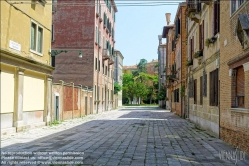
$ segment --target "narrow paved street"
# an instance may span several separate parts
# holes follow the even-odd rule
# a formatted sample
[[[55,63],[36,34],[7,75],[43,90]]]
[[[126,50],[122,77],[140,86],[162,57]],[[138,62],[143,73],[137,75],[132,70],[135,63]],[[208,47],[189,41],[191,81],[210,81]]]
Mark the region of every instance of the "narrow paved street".
[[[69,155],[84,156],[83,165],[104,165],[108,166],[125,165],[132,165],[137,166],[144,165],[159,166],[170,165],[174,166],[181,165],[234,165],[237,160],[221,160],[220,157],[221,152],[231,152],[236,150],[222,141],[214,137],[203,130],[196,128],[194,124],[167,111],[154,107],[130,107],[118,110],[106,112],[98,115],[93,115],[64,122],[56,126],[49,126],[20,133],[10,136],[5,136],[1,138],[1,142],[2,152],[16,152],[20,151],[27,152],[84,152],[84,154],[71,154]],[[249,159],[247,155],[244,161],[240,161],[238,156],[237,165],[249,165]],[[11,154],[17,156],[17,153]],[[30,157],[28,160],[32,160]]]

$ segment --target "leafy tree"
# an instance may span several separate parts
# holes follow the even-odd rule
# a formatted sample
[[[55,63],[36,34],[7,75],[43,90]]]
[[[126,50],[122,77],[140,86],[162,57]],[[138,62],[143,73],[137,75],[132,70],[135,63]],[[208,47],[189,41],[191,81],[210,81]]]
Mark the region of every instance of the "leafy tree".
[[[124,97],[131,99],[130,100],[130,102],[132,102],[136,94],[136,86],[134,82],[129,82],[127,85],[123,86],[123,93]]]
[[[114,83],[114,94],[116,94],[120,91],[122,90],[121,84],[120,86],[118,83]]]
[[[158,100],[165,100],[166,98],[166,91],[163,87],[162,89],[162,85],[160,88],[157,96]]]
[[[140,61],[138,65],[137,66],[138,71],[139,73],[142,72],[146,73],[147,72],[146,68],[147,60],[145,59],[140,59]]]
[[[124,75],[123,73],[123,79],[122,83],[123,81],[123,86],[127,85],[131,82],[134,82],[133,77],[133,76],[134,75],[125,73]]]

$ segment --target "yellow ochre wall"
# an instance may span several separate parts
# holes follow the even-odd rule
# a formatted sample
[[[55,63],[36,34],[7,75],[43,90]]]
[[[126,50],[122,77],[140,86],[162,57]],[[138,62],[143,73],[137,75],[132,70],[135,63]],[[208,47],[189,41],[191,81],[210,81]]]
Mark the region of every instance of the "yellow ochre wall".
[[[24,3],[26,4],[12,4],[17,8],[15,8],[5,1],[0,1],[1,5],[1,48],[7,49],[13,52],[20,54],[21,56],[34,58],[35,60],[46,64],[50,64],[50,58],[49,51],[51,48],[51,39],[52,5],[47,5],[43,6],[40,4],[31,4],[31,0],[24,2],[30,2],[30,4]],[[43,51],[42,56],[37,54],[30,51],[30,39],[31,25],[31,21],[33,21],[39,25],[43,28]],[[9,40],[11,40],[20,44],[21,44],[21,52],[9,48]],[[21,1],[8,1],[12,3]]]

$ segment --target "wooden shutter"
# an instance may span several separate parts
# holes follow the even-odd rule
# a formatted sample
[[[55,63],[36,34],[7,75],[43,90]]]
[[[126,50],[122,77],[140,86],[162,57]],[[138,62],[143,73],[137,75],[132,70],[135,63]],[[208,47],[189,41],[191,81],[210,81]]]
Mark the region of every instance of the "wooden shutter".
[[[218,81],[219,83],[218,76],[218,70],[217,68],[214,72],[214,80],[215,78],[214,85],[215,83],[214,87],[215,86],[214,90],[215,92],[214,97],[215,101],[214,99],[214,105],[217,106],[218,106],[218,95],[219,97],[218,88]]]
[[[201,49],[203,50],[204,48],[204,19],[202,22],[202,40],[201,41],[202,45],[201,43],[202,47]]]
[[[180,32],[181,28],[180,17],[178,20],[178,34],[182,34]]]
[[[245,92],[244,94],[245,89],[244,87],[245,81],[244,70],[242,66],[238,68],[237,68],[236,83],[236,96],[244,96]]]
[[[197,79],[195,79],[194,82],[194,104],[197,104]]]
[[[203,96],[207,96],[207,75],[204,70],[203,75]]]
[[[215,36],[219,31],[220,14],[220,4],[219,0],[218,0],[214,2],[213,13],[213,36]]]
[[[191,55],[191,59],[193,59],[194,51],[194,35],[192,38],[192,48]]]
[[[199,25],[199,49],[202,50],[202,25]]]
[[[204,104],[203,103],[203,76],[201,76],[200,79],[200,105]]]

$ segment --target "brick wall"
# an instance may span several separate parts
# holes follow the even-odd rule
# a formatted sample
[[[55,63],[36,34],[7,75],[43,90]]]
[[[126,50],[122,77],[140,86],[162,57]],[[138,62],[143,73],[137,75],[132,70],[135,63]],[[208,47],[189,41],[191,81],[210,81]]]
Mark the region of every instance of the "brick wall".
[[[249,49],[243,49],[239,41],[236,36],[235,30],[238,18],[238,14],[247,13],[248,15],[249,2],[245,2],[244,6],[243,6],[230,17],[230,3],[226,1],[221,1],[220,13],[221,21],[221,37],[220,39],[221,43],[220,50],[220,96],[221,94],[220,103],[220,136],[223,140],[236,147],[249,153],[249,106],[249,72],[245,70],[245,88],[245,109],[231,108],[233,104],[232,103],[234,98],[232,88],[232,79],[233,79],[231,70],[229,70],[236,66],[229,66],[228,63],[230,61],[240,57],[249,53]],[[241,64],[248,62],[247,60]]]
[[[57,96],[59,100],[58,106],[58,114],[59,116],[57,120],[64,120],[81,117],[87,115],[92,114],[90,110],[91,106],[90,98],[93,94],[93,92],[82,88],[82,87],[77,86],[76,88],[72,83],[66,83],[62,81],[59,83],[55,83],[53,84],[52,97],[52,109],[51,113],[52,121],[56,120],[56,96]]]

